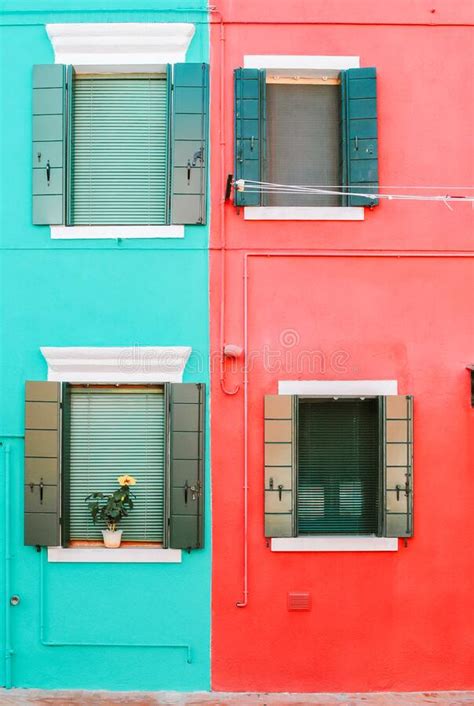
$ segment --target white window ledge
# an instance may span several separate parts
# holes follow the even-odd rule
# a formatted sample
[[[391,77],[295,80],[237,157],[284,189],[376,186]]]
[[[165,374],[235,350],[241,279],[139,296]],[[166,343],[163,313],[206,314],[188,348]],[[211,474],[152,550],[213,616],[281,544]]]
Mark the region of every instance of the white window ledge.
[[[44,347],[40,349],[48,365],[48,380],[53,381],[76,383],[141,383],[182,382],[184,369],[193,348],[186,346],[133,346],[130,347]]]
[[[275,552],[328,552],[381,551],[398,551],[398,538],[387,538],[371,536],[320,536],[318,537],[274,538],[271,541],[271,550]]]
[[[101,71],[127,70],[131,71],[138,66],[141,71],[163,71],[166,65],[185,61],[187,50],[195,32],[194,23],[158,23],[83,23],[47,24],[46,29],[55,53],[55,63],[70,64],[78,71]]]
[[[360,221],[364,220],[364,207],[247,207],[244,208],[244,220],[286,220],[325,221],[329,220],[340,221]]]
[[[182,559],[182,551],[178,549],[148,548],[137,547],[112,549],[103,547],[77,548],[48,547],[48,562],[57,563],[181,563]]]
[[[50,226],[51,239],[111,239],[164,238],[184,238],[184,225],[157,225],[155,226]]]

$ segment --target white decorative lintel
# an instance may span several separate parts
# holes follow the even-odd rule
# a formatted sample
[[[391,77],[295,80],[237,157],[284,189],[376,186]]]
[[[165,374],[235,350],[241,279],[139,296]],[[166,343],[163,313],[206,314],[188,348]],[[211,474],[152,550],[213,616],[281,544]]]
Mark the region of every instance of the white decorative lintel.
[[[193,348],[186,346],[132,346],[130,347],[42,347],[41,351],[48,365],[48,380],[75,383],[146,383],[181,382],[185,366]]]
[[[357,56],[300,55],[244,55],[244,68],[266,69],[268,76],[292,76],[318,78],[336,78],[340,71],[352,68],[359,68],[361,59]]]
[[[46,29],[55,53],[55,63],[70,64],[78,70],[114,70],[113,66],[126,69],[132,66],[139,66],[142,71],[161,71],[168,64],[185,61],[187,50],[195,32],[195,26],[191,23],[68,23],[66,24],[47,24]]]
[[[278,394],[291,394],[303,396],[334,397],[338,397],[398,395],[398,381],[387,379],[385,380],[282,380],[278,381]]]

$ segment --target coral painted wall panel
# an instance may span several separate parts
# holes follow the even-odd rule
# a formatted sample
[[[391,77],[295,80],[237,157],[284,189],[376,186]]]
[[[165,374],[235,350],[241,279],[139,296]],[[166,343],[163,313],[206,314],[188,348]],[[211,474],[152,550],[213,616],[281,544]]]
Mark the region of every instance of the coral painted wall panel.
[[[217,3],[225,24],[223,34],[216,13],[211,34],[214,157],[212,174],[213,196],[211,271],[211,349],[217,361],[223,343],[247,343],[248,389],[248,602],[245,608],[235,604],[244,601],[244,474],[245,446],[244,360],[224,363],[224,381],[219,365],[214,366],[212,385],[213,543],[213,599],[212,684],[215,689],[301,691],[428,690],[472,688],[473,602],[474,577],[471,552],[474,448],[474,415],[470,403],[468,364],[474,356],[473,299],[474,295],[473,210],[467,203],[450,210],[443,204],[383,202],[360,222],[302,221],[249,222],[231,204],[220,204],[224,177],[233,171],[232,72],[249,54],[358,55],[362,66],[377,66],[381,186],[470,185],[474,177],[470,134],[474,103],[471,89],[459,69],[471,52],[473,19],[468,3],[451,4],[350,2],[238,3],[227,1]],[[415,534],[395,552],[272,553],[263,532],[263,395],[277,393],[279,380],[397,380],[400,394],[414,394]],[[287,592],[311,592],[311,611],[288,612]]]

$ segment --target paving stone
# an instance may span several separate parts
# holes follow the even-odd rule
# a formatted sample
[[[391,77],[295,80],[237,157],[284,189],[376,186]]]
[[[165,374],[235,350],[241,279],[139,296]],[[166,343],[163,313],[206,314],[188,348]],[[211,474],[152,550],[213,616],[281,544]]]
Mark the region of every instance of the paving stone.
[[[0,690],[0,706],[474,706],[474,691],[397,693],[393,692],[345,694],[346,693],[322,694],[215,693],[140,692],[72,691],[56,691],[29,689]]]

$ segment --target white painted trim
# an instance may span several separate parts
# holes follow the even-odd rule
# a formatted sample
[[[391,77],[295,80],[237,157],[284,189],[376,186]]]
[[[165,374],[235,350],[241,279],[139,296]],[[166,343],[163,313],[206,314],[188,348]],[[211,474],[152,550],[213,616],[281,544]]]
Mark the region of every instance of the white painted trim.
[[[48,562],[55,563],[181,563],[182,559],[182,552],[178,549],[148,548],[136,547],[125,547],[117,549],[111,549],[103,547],[93,547],[89,548],[77,547],[68,548],[58,547],[48,547]]]
[[[51,239],[111,239],[162,238],[184,238],[184,225],[133,226],[98,226],[50,226]]]
[[[93,383],[140,383],[181,382],[185,366],[192,350],[189,346],[133,346],[130,347],[44,347],[40,349],[48,365],[48,380],[76,383],[84,382]]]
[[[398,394],[398,380],[300,380],[294,381],[288,380],[278,381],[278,394],[312,395],[324,397],[363,396],[395,395]]]
[[[365,209],[362,207],[250,207],[246,206],[244,209],[244,220],[327,220],[350,221],[359,221],[364,220],[364,213]]]
[[[275,552],[344,552],[348,551],[352,552],[356,551],[398,551],[398,539],[370,536],[320,536],[318,537],[274,538],[271,541],[271,550]]]
[[[340,71],[360,67],[360,57],[356,56],[276,55],[244,55],[244,67],[249,68],[266,69],[268,73],[273,76],[293,76],[319,78],[325,77],[330,78],[337,77]]]
[[[187,23],[68,23],[66,24],[47,24],[46,29],[55,53],[55,63],[70,64],[80,71],[81,69],[122,70],[127,67],[141,66],[141,70],[162,71],[165,65],[185,61],[188,48],[195,32],[195,24]]]

